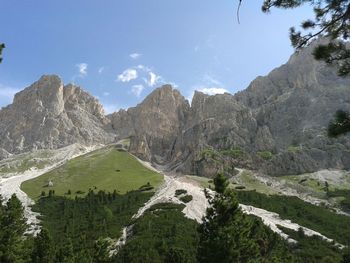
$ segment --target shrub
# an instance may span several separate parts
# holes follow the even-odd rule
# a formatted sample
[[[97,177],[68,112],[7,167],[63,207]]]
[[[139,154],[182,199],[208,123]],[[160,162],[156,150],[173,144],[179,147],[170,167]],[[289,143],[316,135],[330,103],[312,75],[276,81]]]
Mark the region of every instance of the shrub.
[[[141,191],[149,191],[154,189],[154,187],[148,182],[147,184],[143,185],[138,189]]]
[[[289,146],[288,148],[288,152],[295,153],[300,152],[302,150],[301,146]]]
[[[187,194],[187,190],[183,189],[177,189],[175,192],[175,196],[178,196],[183,194]]]
[[[200,154],[201,158],[208,158],[213,159],[215,160],[220,159],[220,153],[216,151],[215,150],[210,148],[205,148],[207,149],[202,150]]]
[[[257,155],[261,158],[267,160],[268,160],[272,159],[273,155],[270,151],[260,151],[256,153],[258,154]]]
[[[229,149],[221,151],[221,152],[223,155],[231,157],[236,159],[244,156],[245,154],[245,152],[240,148],[232,148],[234,149]]]
[[[193,196],[191,195],[187,195],[183,196],[179,198],[180,200],[181,201],[185,203],[188,203],[193,200]]]

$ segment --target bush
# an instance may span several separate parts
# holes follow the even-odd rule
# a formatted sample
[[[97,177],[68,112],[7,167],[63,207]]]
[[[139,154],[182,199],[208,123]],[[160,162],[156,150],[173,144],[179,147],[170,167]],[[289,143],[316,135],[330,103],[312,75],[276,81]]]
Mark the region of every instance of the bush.
[[[193,200],[193,196],[191,195],[187,195],[183,196],[179,198],[180,200],[181,201],[185,203],[188,203]]]
[[[272,159],[273,155],[270,151],[260,151],[256,153],[258,154],[257,155],[261,158],[267,160],[268,160]]]
[[[295,153],[300,152],[302,148],[299,146],[289,146],[288,148],[288,152]]]
[[[187,190],[183,189],[177,189],[175,192],[175,196],[179,196],[183,194],[187,194]]]
[[[220,153],[215,150],[210,148],[205,148],[207,149],[202,150],[200,154],[201,158],[207,158],[211,159],[216,160],[220,159]]]
[[[155,188],[151,185],[150,184],[150,183],[145,184],[147,185],[143,185],[138,189],[141,191],[149,191],[154,189]]]
[[[245,152],[240,148],[234,148],[232,149],[222,150],[221,153],[222,154],[226,156],[228,156],[236,159],[244,156],[245,154]]]

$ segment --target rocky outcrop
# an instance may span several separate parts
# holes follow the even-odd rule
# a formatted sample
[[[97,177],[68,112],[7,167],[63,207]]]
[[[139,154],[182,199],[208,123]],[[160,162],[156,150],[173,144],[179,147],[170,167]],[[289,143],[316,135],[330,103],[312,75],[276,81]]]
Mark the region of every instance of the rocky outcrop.
[[[349,136],[345,136],[338,139],[331,139],[327,137],[326,129],[335,112],[339,109],[350,110],[350,95],[349,90],[350,78],[338,77],[336,69],[313,59],[312,50],[318,42],[305,49],[293,55],[286,64],[274,70],[267,77],[260,77],[253,81],[247,89],[235,95],[235,99],[251,109],[259,127],[257,136],[254,142],[257,151],[269,151],[273,152],[273,158],[263,162],[258,162],[259,168],[270,174],[276,175],[281,174],[294,174],[314,171],[325,168],[333,168],[348,169],[350,165],[348,161],[350,143]]]
[[[109,121],[104,115],[103,108],[96,99],[78,87],[70,84],[64,87],[62,80],[58,76],[52,75],[47,75],[42,77],[36,82],[29,87],[20,92],[15,95],[13,103],[0,111],[0,147],[3,158],[6,153],[18,153],[36,149],[50,148],[51,149],[58,148],[75,143],[80,143],[84,145],[93,145],[99,143],[106,143],[114,140],[114,135],[108,127]]]
[[[251,150],[250,142],[256,132],[257,126],[256,122],[252,115],[251,111],[235,100],[233,96],[229,94],[222,94],[213,96],[209,96],[199,92],[195,92],[189,114],[183,129],[179,135],[175,144],[172,161],[173,161],[172,167],[178,171],[183,173],[202,174],[203,161],[201,156],[203,151],[209,147],[218,150],[236,148],[241,148],[247,151]],[[206,171],[208,169],[208,163],[213,163],[207,160],[205,162]]]
[[[111,121],[112,127],[114,128],[118,138],[131,138],[130,151],[140,157],[146,160],[151,160],[158,163],[166,163],[173,154],[173,146],[182,130],[190,107],[187,100],[182,96],[178,90],[174,89],[169,85],[165,85],[160,88],[156,89],[140,104],[135,107],[119,111],[108,116]]]

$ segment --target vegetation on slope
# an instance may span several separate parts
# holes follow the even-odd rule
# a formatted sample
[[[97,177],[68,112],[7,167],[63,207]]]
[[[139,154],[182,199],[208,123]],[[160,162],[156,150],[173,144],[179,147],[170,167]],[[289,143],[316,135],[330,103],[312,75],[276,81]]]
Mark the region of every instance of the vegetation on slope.
[[[115,239],[120,237],[122,228],[130,223],[132,215],[152,196],[152,193],[139,191],[133,191],[121,196],[115,193],[108,193],[101,191],[97,193],[91,191],[83,198],[76,198],[75,200],[59,196],[53,196],[39,199],[33,209],[41,214],[42,225],[51,235],[55,245],[54,249],[56,259],[63,255],[59,255],[67,244],[71,244],[74,253],[75,262],[79,262],[78,258],[92,259],[94,257],[93,252],[97,240],[102,240],[108,237]]]
[[[49,190],[54,191],[56,195],[69,197],[82,196],[88,193],[90,189],[97,190],[112,191],[116,190],[119,194],[123,194],[129,191],[138,189],[142,186],[150,183],[153,187],[157,187],[162,181],[162,175],[159,174],[146,168],[127,152],[110,147],[107,147],[76,158],[69,161],[63,165],[41,176],[25,182],[21,184],[21,189],[29,195],[32,199],[37,200],[44,190],[48,195]],[[54,186],[48,186],[50,181]],[[68,191],[72,194],[67,195]]]
[[[301,225],[317,231],[326,236],[335,240],[344,245],[350,245],[350,218],[346,216],[333,213],[327,208],[317,206],[307,203],[296,197],[273,195],[270,196],[252,191],[237,191],[237,197],[240,203],[255,206],[270,211],[278,213],[282,218],[291,220]]]
[[[305,235],[301,228],[297,231],[296,231],[279,226],[281,230],[293,239],[297,241],[297,243],[292,245],[293,253],[298,257],[300,262],[304,262],[307,260],[308,263],[330,262],[334,263],[335,262],[343,262],[342,259],[343,258],[342,251],[328,242],[317,236],[313,236],[309,237]]]
[[[139,219],[135,223],[132,229],[132,237],[128,240],[126,244],[119,252],[114,260],[116,262],[196,262],[197,249],[199,237],[197,231],[197,224],[195,221],[185,218],[182,212],[184,205],[170,204],[157,204],[152,207]]]

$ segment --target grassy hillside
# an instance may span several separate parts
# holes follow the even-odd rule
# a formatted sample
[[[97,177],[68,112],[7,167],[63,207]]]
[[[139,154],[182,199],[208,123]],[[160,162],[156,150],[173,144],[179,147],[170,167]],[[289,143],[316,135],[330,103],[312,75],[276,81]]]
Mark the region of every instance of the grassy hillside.
[[[54,190],[56,195],[71,197],[87,195],[89,189],[97,190],[103,190],[112,192],[116,190],[118,194],[124,194],[129,191],[139,189],[140,187],[149,183],[154,187],[159,186],[163,179],[161,175],[146,168],[127,152],[118,150],[114,147],[107,147],[76,158],[69,161],[63,165],[37,178],[22,183],[21,189],[29,195],[32,199],[38,200],[43,190],[47,195],[50,190]],[[47,186],[51,180],[53,186]],[[69,190],[71,194],[67,194]]]

